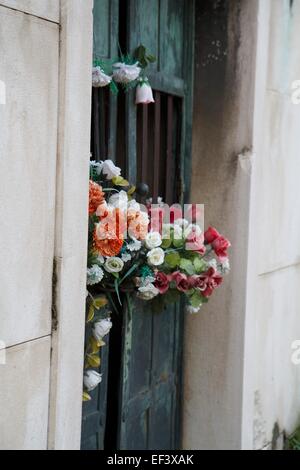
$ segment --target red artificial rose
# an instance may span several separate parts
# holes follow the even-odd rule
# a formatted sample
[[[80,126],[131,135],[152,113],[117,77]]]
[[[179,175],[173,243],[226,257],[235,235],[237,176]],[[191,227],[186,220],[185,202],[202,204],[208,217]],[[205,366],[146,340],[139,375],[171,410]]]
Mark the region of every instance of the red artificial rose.
[[[171,279],[176,282],[176,287],[179,291],[184,292],[190,290],[191,286],[188,278],[185,274],[178,271],[177,271],[172,274]]]
[[[214,250],[216,255],[219,259],[221,262],[226,260],[228,257],[227,249],[231,246],[230,242],[225,237],[221,236],[218,237],[218,238],[213,241],[212,246]]]
[[[213,242],[218,238],[220,237],[220,235],[218,231],[214,228],[210,226],[204,234],[205,241],[207,244],[211,244]]]
[[[169,288],[169,280],[168,276],[164,273],[162,272],[158,272],[156,275],[155,279],[154,286],[159,290],[160,294],[165,294]]]
[[[208,269],[208,271],[198,276],[192,276],[199,279],[194,279],[194,287],[200,289],[204,297],[208,297],[212,294],[214,289],[216,288],[222,283],[223,279],[221,275],[212,267]]]

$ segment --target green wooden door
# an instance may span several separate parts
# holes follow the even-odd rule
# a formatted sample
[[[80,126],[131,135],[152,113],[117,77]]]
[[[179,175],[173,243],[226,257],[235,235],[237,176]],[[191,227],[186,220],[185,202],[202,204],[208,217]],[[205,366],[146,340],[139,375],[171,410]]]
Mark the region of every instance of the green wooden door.
[[[112,158],[126,169],[126,177],[133,183],[140,181],[149,184],[151,196],[162,196],[167,203],[187,201],[190,175],[193,69],[194,0],[131,0],[111,1],[95,0],[94,53],[96,57],[112,57],[119,44],[123,52],[132,52],[141,42],[157,58],[157,62],[151,65],[148,76],[154,91],[155,105],[135,106],[133,90],[126,94],[120,93],[118,98],[109,97],[109,112],[101,108],[101,97],[94,95],[93,118],[93,149],[96,159]],[[130,449],[177,449],[180,445],[180,411],[183,327],[183,310],[180,304],[165,308],[161,313],[154,313],[148,304],[137,300],[130,309],[125,301],[122,317],[115,320],[110,342],[109,375],[106,407],[107,411],[105,444],[107,448]],[[104,118],[108,126],[103,124]]]
[[[127,172],[131,180],[141,179],[149,185],[151,195],[163,197],[168,203],[184,201],[184,180],[188,183],[190,171],[192,98],[193,22],[194,14],[192,1],[174,0],[129,0],[127,8],[127,47],[131,53],[141,42],[153,54],[157,56],[157,62],[152,65],[148,75],[154,91],[155,105],[135,107],[133,96],[128,93],[126,107],[127,131]],[[118,444],[119,449],[175,449],[180,447],[180,411],[183,327],[183,312],[180,305],[170,306],[159,313],[154,313],[146,302],[136,301],[132,312],[125,310],[124,315],[121,396]]]

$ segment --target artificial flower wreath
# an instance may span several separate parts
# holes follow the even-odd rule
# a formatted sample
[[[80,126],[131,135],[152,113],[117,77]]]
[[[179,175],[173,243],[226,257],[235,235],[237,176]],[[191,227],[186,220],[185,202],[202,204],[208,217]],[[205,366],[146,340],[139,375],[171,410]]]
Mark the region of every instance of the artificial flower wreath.
[[[133,198],[136,188],[130,185],[121,175],[121,170],[110,159],[103,162],[90,162],[89,202],[89,237],[87,279],[87,320],[91,333],[86,345],[83,400],[90,400],[89,391],[93,390],[101,381],[101,374],[94,370],[100,366],[99,350],[106,344],[103,340],[112,327],[111,314],[112,308],[118,312],[122,303],[121,293],[126,292],[129,299],[133,294],[144,301],[178,302],[182,295],[186,300],[186,312],[197,313],[223,281],[223,277],[229,270],[228,249],[231,243],[214,228],[210,227],[203,233],[202,229],[194,220],[195,214],[192,209],[188,218],[183,218],[181,214],[175,213],[165,221],[167,207],[160,198],[158,206],[151,206],[151,199],[144,207]]]

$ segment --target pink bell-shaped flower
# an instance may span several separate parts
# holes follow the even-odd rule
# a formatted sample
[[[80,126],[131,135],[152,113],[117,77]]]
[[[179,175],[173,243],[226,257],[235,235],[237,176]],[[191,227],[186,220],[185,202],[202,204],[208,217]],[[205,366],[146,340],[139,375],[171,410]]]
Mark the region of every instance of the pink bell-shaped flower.
[[[152,89],[148,81],[143,81],[137,85],[136,92],[136,104],[147,104],[154,103],[153,94]]]

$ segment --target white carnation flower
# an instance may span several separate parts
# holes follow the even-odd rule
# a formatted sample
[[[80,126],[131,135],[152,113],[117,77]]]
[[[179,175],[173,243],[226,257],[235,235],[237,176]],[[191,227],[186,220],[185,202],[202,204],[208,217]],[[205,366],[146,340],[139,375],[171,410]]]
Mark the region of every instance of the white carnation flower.
[[[93,67],[92,72],[92,86],[95,87],[104,87],[108,85],[112,80],[112,78],[108,75],[104,73],[100,66],[95,66],[97,67]]]
[[[116,82],[126,84],[131,82],[137,79],[141,71],[141,69],[138,65],[138,63],[131,65],[120,62],[116,62],[118,63],[113,64],[113,77]]]
[[[121,272],[124,266],[124,262],[121,258],[117,257],[109,257],[106,261],[104,266],[107,272],[112,273],[116,273]]]
[[[186,313],[191,314],[196,314],[200,311],[201,307],[192,307],[191,305],[187,305],[185,309]]]
[[[138,297],[144,300],[150,300],[157,296],[159,294],[159,290],[151,283],[149,283],[141,287],[139,287],[138,292]]]
[[[127,210],[128,198],[127,193],[124,191],[122,190],[118,193],[116,193],[112,195],[109,199],[109,205],[113,206],[114,208],[118,208],[122,211],[126,211]]]
[[[141,241],[134,239],[133,240],[133,241],[127,245],[127,250],[129,250],[131,252],[135,251],[139,251],[140,250],[142,245]]]
[[[148,263],[153,266],[158,266],[162,264],[163,264],[165,255],[163,249],[159,248],[155,248],[150,251],[149,251],[147,255],[148,259]]]
[[[124,262],[125,263],[131,260],[132,257],[131,254],[127,253],[123,253],[121,256],[121,258]]]
[[[151,249],[159,247],[162,243],[162,241],[161,236],[159,232],[151,231],[152,232],[148,232],[145,239],[145,244],[148,249]]]
[[[99,341],[105,336],[109,333],[112,326],[112,323],[110,318],[106,318],[94,323],[93,328],[93,335],[96,340]]]
[[[84,373],[83,379],[84,385],[87,391],[91,391],[95,389],[102,380],[102,374],[100,374],[97,372],[93,370],[88,370],[84,372]]]
[[[111,160],[106,160],[103,162],[101,162],[102,166],[101,168],[102,172],[106,177],[107,180],[110,180],[114,178],[115,177],[120,176],[121,172],[121,170],[119,167],[115,166],[114,162]]]
[[[92,267],[87,269],[87,284],[89,285],[93,285],[99,283],[103,279],[104,273],[103,269],[97,265],[95,263]]]

